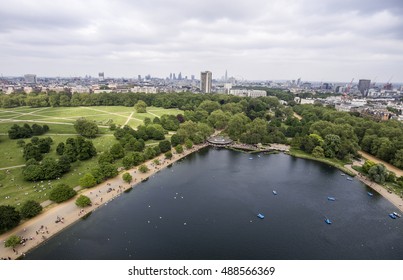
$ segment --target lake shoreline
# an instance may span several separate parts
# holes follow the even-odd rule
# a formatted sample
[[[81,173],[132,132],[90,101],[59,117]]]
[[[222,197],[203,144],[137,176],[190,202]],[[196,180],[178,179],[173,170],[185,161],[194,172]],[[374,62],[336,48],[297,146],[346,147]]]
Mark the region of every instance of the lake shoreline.
[[[163,169],[171,166],[176,162],[193,153],[209,145],[205,143],[200,145],[196,145],[180,154],[175,153],[171,160],[165,159],[163,154],[156,158],[160,160],[160,165],[153,164],[154,159],[150,160],[145,163],[151,169],[146,173],[142,173],[138,172],[137,167],[124,171],[116,177],[108,180],[92,188],[79,191],[79,193],[90,197],[93,203],[92,206],[81,209],[75,205],[75,198],[66,202],[52,206],[47,210],[36,217],[25,222],[7,233],[0,235],[0,241],[3,243],[9,236],[13,235],[22,236],[27,239],[24,245],[17,245],[15,253],[12,248],[6,248],[0,245],[0,258],[9,258],[14,259],[23,258],[26,253],[34,249],[62,231],[90,214],[122,194],[129,191],[140,183],[148,179]],[[384,187],[372,182],[360,175],[348,165],[344,167],[355,174],[357,179],[376,191],[401,211],[403,212],[403,200],[394,193],[390,194]],[[133,177],[133,181],[129,184],[123,181],[121,175],[128,171]],[[329,164],[326,161],[321,163]],[[291,156],[297,156],[286,153]],[[337,166],[332,166],[339,169]]]
[[[148,179],[163,169],[168,167],[187,156],[208,146],[207,142],[199,145],[195,145],[190,149],[186,149],[182,154],[174,153],[172,159],[165,159],[164,153],[161,155],[144,163],[150,170],[145,173],[140,173],[137,167],[123,171],[117,176],[89,189],[83,189],[78,192],[78,195],[87,195],[91,200],[93,205],[83,208],[81,208],[75,205],[75,200],[78,196],[65,202],[52,206],[47,210],[37,216],[22,223],[15,228],[1,235],[0,236],[0,243],[3,244],[8,237],[12,235],[22,236],[26,241],[14,248],[7,248],[3,245],[0,245],[0,259],[19,259],[24,257],[26,253],[34,249],[62,231],[77,222],[86,217],[101,207],[107,204],[117,197],[135,187],[140,183]],[[122,174],[128,172],[133,176],[132,182],[128,183],[124,182],[122,178]],[[159,166],[154,163],[155,159],[160,161]]]

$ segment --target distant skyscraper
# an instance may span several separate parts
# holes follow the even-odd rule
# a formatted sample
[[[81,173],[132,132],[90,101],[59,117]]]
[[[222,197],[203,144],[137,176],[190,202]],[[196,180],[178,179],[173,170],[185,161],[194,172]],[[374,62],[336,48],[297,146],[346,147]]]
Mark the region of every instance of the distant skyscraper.
[[[172,79],[175,80],[176,80],[176,76],[174,72],[173,75]]]
[[[178,80],[182,80],[182,75],[180,71],[178,75]]]
[[[103,80],[104,82],[104,72],[99,72],[98,76],[98,80],[102,82]]]
[[[212,72],[208,71],[204,71],[206,72],[201,72],[200,88],[202,93],[211,93],[212,83]]]
[[[227,82],[228,80],[228,74],[226,69],[225,74],[224,81]]]
[[[195,75],[191,75],[191,80],[193,81],[195,79]]]
[[[25,76],[24,74],[25,83],[30,84],[36,84],[37,81],[36,76],[37,75],[31,74],[26,74]]]
[[[358,85],[358,89],[364,97],[365,96],[366,96],[369,89],[370,88],[371,80],[361,79],[360,78]]]
[[[171,72],[169,78],[171,81],[173,77],[172,73]]]

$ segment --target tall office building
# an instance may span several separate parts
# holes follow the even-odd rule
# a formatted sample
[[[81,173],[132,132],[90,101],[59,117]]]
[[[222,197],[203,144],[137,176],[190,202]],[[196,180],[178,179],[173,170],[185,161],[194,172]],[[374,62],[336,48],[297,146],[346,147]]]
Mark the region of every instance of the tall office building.
[[[201,72],[200,87],[202,93],[211,93],[212,83],[212,72],[208,71],[203,71],[205,72]]]
[[[30,84],[36,84],[37,82],[37,80],[36,75],[32,74],[28,74],[24,75],[24,77],[25,83]]]
[[[99,72],[98,76],[98,80],[101,82],[104,81],[104,72]]]
[[[370,88],[371,80],[360,79],[358,85],[358,90],[361,92],[362,96],[366,96],[369,89]]]

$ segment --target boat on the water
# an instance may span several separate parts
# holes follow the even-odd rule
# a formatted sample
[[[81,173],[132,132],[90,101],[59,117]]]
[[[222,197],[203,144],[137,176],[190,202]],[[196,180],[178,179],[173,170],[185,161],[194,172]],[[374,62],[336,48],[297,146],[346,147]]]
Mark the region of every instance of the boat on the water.
[[[393,212],[394,215],[399,218],[401,217],[401,215],[395,212]]]
[[[372,197],[373,195],[373,193],[369,192],[367,192],[368,195]]]
[[[353,179],[349,177],[347,177],[347,180],[352,181]]]
[[[264,219],[264,215],[260,213],[256,216],[259,217],[257,218]]]
[[[326,225],[327,224],[332,224],[331,220],[327,218],[325,218]]]
[[[390,213],[389,216],[390,218],[395,219],[398,217],[393,213]]]
[[[335,198],[333,197],[328,197],[326,198],[330,201],[335,201]]]
[[[275,190],[273,190],[273,194],[276,195],[277,195],[277,191]]]
[[[345,174],[343,173],[339,174],[342,176],[345,176]]]

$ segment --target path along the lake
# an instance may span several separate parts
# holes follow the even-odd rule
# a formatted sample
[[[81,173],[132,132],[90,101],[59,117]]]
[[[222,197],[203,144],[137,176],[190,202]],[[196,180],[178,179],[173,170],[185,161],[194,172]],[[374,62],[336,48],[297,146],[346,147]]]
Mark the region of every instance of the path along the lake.
[[[29,220],[12,230],[0,236],[0,259],[15,259],[22,256],[28,251],[36,247],[40,244],[67,227],[71,225],[90,212],[95,210],[120,195],[126,190],[138,184],[143,180],[152,176],[160,170],[194,152],[208,145],[206,144],[196,145],[191,149],[186,150],[180,154],[174,154],[172,160],[166,160],[164,154],[158,157],[160,164],[158,165],[154,164],[153,160],[150,160],[145,163],[150,170],[146,173],[141,173],[135,168],[123,172],[129,172],[133,177],[133,181],[129,184],[123,181],[121,175],[118,176],[90,189],[84,189],[79,193],[89,197],[92,202],[92,206],[83,209],[75,206],[75,198],[60,204],[52,204],[46,211],[34,218]],[[378,192],[403,212],[403,200],[397,195],[389,192],[382,186],[372,182],[363,176],[359,175],[357,171],[351,168],[351,165],[345,166],[356,174],[356,178]],[[24,244],[18,245],[15,249],[3,247],[5,240],[12,235],[22,236],[25,240]],[[362,164],[357,162],[356,164]]]
[[[194,152],[208,145],[202,144],[186,150],[181,154],[173,153],[172,159],[168,160],[163,154],[158,157],[160,164],[158,165],[154,163],[154,159],[150,160],[145,163],[150,170],[146,173],[141,173],[135,168],[122,172],[123,173],[128,172],[133,176],[133,181],[129,184],[123,181],[121,174],[116,177],[89,189],[84,189],[78,193],[87,196],[92,200],[92,206],[81,208],[75,205],[76,197],[66,202],[49,206],[50,208],[39,215],[21,224],[14,229],[0,236],[0,259],[15,259],[22,256],[26,253],[62,230],[71,225],[87,214],[106,204],[129,188],[134,187],[143,180],[152,176],[160,170]],[[3,245],[10,235],[16,235],[24,238],[25,242],[13,248],[7,248]]]

